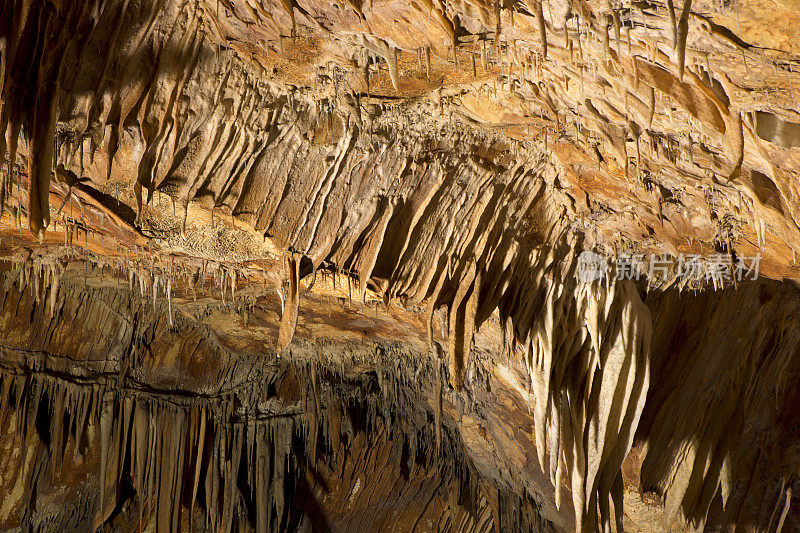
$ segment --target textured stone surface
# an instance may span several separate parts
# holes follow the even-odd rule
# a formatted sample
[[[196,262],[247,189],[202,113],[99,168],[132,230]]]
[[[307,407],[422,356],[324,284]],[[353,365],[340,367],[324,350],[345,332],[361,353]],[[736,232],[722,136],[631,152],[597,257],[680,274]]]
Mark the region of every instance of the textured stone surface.
[[[796,529],[799,464],[795,301],[798,159],[800,140],[797,3],[664,3],[459,0],[180,0],[7,1],[0,12],[2,207],[3,301],[2,404],[18,429],[0,438],[4,464],[0,518],[7,527],[212,528],[325,529],[519,530],[717,528]],[[578,254],[587,249],[600,253],[719,254],[729,259],[761,253],[763,281],[748,283],[685,283],[681,279],[580,283],[575,278]]]

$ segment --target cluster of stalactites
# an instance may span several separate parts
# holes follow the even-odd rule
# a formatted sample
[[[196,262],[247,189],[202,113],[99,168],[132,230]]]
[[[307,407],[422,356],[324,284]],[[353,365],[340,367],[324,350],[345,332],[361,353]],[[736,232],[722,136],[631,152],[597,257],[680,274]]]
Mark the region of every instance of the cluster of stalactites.
[[[141,297],[145,299],[152,289],[153,306],[155,309],[160,289],[167,303],[169,322],[173,326],[172,293],[179,282],[184,288],[184,292],[194,300],[198,299],[198,290],[210,284],[224,304],[237,302],[236,291],[240,275],[254,277],[265,281],[262,272],[210,260],[203,260],[191,258],[159,257],[153,254],[137,255],[128,254],[124,261],[125,270],[127,270],[128,283],[131,293],[137,285]]]
[[[632,281],[610,282],[606,278],[590,283],[580,282],[576,276],[577,240],[565,233],[556,240],[565,243],[563,256],[545,248],[531,248],[508,278],[509,283],[496,284],[497,271],[468,277],[470,289],[478,293],[473,302],[450,307],[450,380],[467,368],[473,333],[483,316],[475,311],[486,301],[487,295],[500,291],[497,301],[505,352],[521,353],[529,375],[529,403],[532,395],[535,443],[540,466],[549,474],[556,492],[556,505],[560,507],[562,480],[570,487],[578,531],[592,531],[598,528],[598,506],[603,528],[610,527],[610,495],[615,499],[616,521],[621,525],[622,494],[621,465],[632,445],[649,386],[649,357],[652,323],[648,309],[641,299],[636,285]],[[469,320],[466,337],[453,338],[455,320]]]
[[[57,313],[59,288],[69,263],[84,264],[83,274],[86,278],[90,272],[102,281],[106,274],[117,281],[117,285],[127,282],[130,293],[138,292],[141,298],[151,301],[154,310],[163,301],[169,325],[174,326],[173,296],[178,289],[182,298],[197,300],[198,296],[219,298],[223,305],[231,305],[249,312],[252,302],[236,296],[240,281],[262,284],[266,288],[271,278],[270,274],[260,269],[212,260],[147,251],[137,247],[121,249],[121,255],[99,255],[79,247],[67,246],[49,246],[37,249],[21,247],[9,258],[21,290],[29,288],[36,304],[46,304],[51,317]],[[81,269],[77,269],[74,276],[80,276]]]
[[[447,323],[450,380],[455,390],[464,386],[475,329],[497,308],[511,332],[508,337],[523,347],[534,399],[534,426],[539,463],[550,472],[560,506],[562,476],[567,475],[579,530],[592,531],[598,524],[598,505],[604,528],[609,526],[610,495],[616,499],[617,521],[622,508],[620,467],[630,449],[649,385],[650,315],[633,282],[581,284],[574,277],[575,239],[562,232],[557,240],[567,239],[573,243],[565,257],[541,247],[525,248],[518,243],[489,247],[484,240],[471,248],[480,258],[465,261],[453,256],[450,265],[437,272],[437,262],[423,263],[418,253],[405,256],[410,264],[400,264],[394,272],[404,273],[417,269],[424,285],[418,292],[428,296],[429,336],[433,328],[434,313],[441,304],[448,308]],[[285,269],[288,287],[278,347],[287,347],[298,316],[300,256],[287,255]],[[413,288],[418,281],[398,274],[385,291],[386,295]]]
[[[11,260],[15,271],[18,275],[19,286],[23,288],[30,287],[37,305],[48,301],[48,311],[51,317],[55,315],[61,279],[66,269],[68,262],[66,254],[57,252],[39,254],[23,248],[13,256]]]
[[[631,447],[649,386],[649,353],[652,326],[649,312],[631,281],[604,286],[599,282],[571,287],[552,281],[547,286],[543,309],[523,342],[524,359],[529,371],[534,405],[533,412],[536,447],[540,464],[549,466],[549,474],[556,491],[556,505],[560,506],[562,477],[565,473],[571,490],[577,531],[594,531],[598,528],[597,511],[599,507],[603,530],[607,532],[611,521],[609,496],[614,498],[617,526],[621,527],[622,492],[621,465]]]
[[[236,496],[241,489],[240,464],[247,465],[246,485],[251,490],[259,527],[279,531],[288,521],[294,459],[291,444],[300,427],[291,416],[235,423],[232,402],[199,402],[183,406],[145,395],[127,393],[98,384],[84,385],[42,376],[28,377],[3,371],[0,375],[0,423],[16,412],[17,438],[24,439],[25,451],[37,431],[49,448],[54,473],[73,460],[66,452],[71,448],[75,458],[85,456],[90,446],[90,435],[99,435],[99,500],[94,508],[94,529],[101,527],[115,509],[125,467],[138,497],[138,520],[141,525],[154,524],[158,530],[174,531],[180,528],[181,494],[191,494],[189,505],[190,517],[198,506],[198,494],[202,494],[206,522],[211,529],[230,530],[237,519]],[[43,402],[50,427],[44,427],[37,421]],[[18,472],[26,485],[33,472],[26,467]]]

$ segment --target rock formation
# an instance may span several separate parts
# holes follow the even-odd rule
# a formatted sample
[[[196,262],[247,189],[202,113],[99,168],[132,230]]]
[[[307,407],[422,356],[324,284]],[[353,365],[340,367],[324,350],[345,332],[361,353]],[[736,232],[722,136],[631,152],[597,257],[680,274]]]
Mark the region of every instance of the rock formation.
[[[0,468],[0,527],[30,530],[132,530],[534,531],[800,530],[800,350],[796,251],[800,245],[800,110],[797,106],[800,24],[796,0],[766,3],[488,0],[6,0],[0,7]],[[598,258],[608,269],[586,279],[586,257]]]

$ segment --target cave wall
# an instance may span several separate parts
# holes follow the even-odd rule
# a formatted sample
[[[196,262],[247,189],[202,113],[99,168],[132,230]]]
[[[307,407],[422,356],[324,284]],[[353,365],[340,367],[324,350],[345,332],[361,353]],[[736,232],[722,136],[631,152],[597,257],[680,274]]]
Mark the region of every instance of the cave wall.
[[[786,313],[795,294],[789,282],[707,288],[666,281],[579,284],[575,277],[577,256],[584,248],[604,252],[763,254],[764,274],[777,279],[795,276],[797,116],[793,101],[792,5],[775,7],[772,39],[757,8],[734,9],[741,36],[734,33],[730,6],[693,2],[657,4],[394,1],[355,2],[149,1],[13,1],[4,3],[0,17],[2,92],[0,154],[8,164],[0,192],[13,274],[7,280],[4,363],[16,375],[46,370],[72,376],[74,359],[93,368],[80,379],[129,380],[182,396],[219,396],[218,383],[253,371],[254,353],[286,354],[317,333],[300,303],[314,294],[303,282],[324,270],[346,275],[349,296],[377,295],[386,305],[423,306],[421,330],[402,330],[395,341],[413,344],[423,359],[441,353],[446,368],[432,372],[425,396],[434,407],[443,388],[455,414],[434,409],[405,426],[403,440],[422,431],[429,414],[446,428],[451,465],[470,464],[489,485],[484,489],[466,473],[435,473],[444,484],[468,484],[435,520],[452,528],[518,521],[559,529],[611,529],[611,499],[621,525],[622,492],[636,487],[665,500],[665,517],[691,526],[777,528],[796,523],[791,504],[798,471],[794,458],[794,343]],[[100,479],[117,476],[81,514],[99,524],[118,514],[132,486],[144,501],[156,490],[157,523],[168,529],[181,522],[181,505],[125,455],[157,441],[120,432],[137,413],[127,395],[72,392],[70,398],[93,406],[102,461]],[[267,265],[197,255],[190,232],[198,206],[252,229],[278,252]],[[221,510],[206,506],[206,523],[228,526],[238,505],[251,523],[294,528],[312,512],[250,494],[240,504],[225,496],[257,472],[247,461],[217,479],[213,467],[207,491],[225,500]],[[19,427],[37,429],[36,465],[49,464],[49,440],[68,442],[57,415],[49,433],[37,402],[53,403],[68,389],[35,382],[12,386]],[[163,420],[187,444],[158,464],[165,484],[183,486],[204,414],[175,409],[137,420]],[[298,466],[332,444],[316,436],[323,423],[306,404],[300,411],[313,422],[275,431],[306,450],[278,451]],[[96,298],[75,282],[81,262],[90,279],[109,270],[127,290],[104,287]],[[390,439],[385,428],[363,433],[363,450],[412,449]],[[503,445],[475,436],[461,414],[479,395],[483,431]],[[209,437],[229,459],[240,453],[224,421]],[[152,224],[147,211],[169,211],[160,201],[167,194],[178,222],[166,230]],[[480,380],[495,381],[515,399],[498,408],[496,397],[475,389]],[[442,493],[409,476],[400,482],[422,500]],[[215,338],[229,328],[251,331],[232,345],[217,345]],[[272,441],[232,428],[234,440],[252,438],[256,455]],[[222,307],[191,304],[209,285]],[[478,350],[482,326],[494,331],[495,343]],[[31,521],[32,491],[16,515]],[[237,297],[240,279],[255,287]],[[167,332],[177,327],[186,338],[179,343]],[[267,312],[256,305],[274,291]],[[359,335],[358,328],[344,328],[339,337]],[[430,430],[418,439],[429,450]],[[318,379],[299,378],[306,390]],[[507,435],[509,423],[526,430]],[[120,309],[121,322],[105,318]]]
[[[389,523],[410,529],[422,522],[422,527],[481,531],[495,523],[507,530],[532,529],[545,531],[558,529],[523,489],[479,473],[459,434],[456,410],[446,399],[443,409],[441,379],[447,370],[441,359],[397,341],[352,342],[319,336],[301,339],[285,357],[263,347],[263,338],[241,340],[198,319],[210,313],[241,324],[245,319],[237,305],[202,301],[191,315],[179,315],[170,327],[165,303],[127,288],[124,277],[72,265],[64,273],[57,296],[45,285],[22,284],[18,274],[4,274],[0,419],[12,429],[2,436],[3,484],[3,527],[129,530],[224,529],[292,530],[310,527],[323,530],[381,529]],[[250,312],[250,324],[264,322],[277,331],[279,302],[274,296]],[[105,326],[87,330],[82,323],[89,320]],[[58,299],[53,309],[48,298]]]
[[[367,309],[337,310],[343,317],[357,315],[374,330],[360,341],[336,339],[330,307],[306,292],[300,322],[326,321],[325,329],[310,334],[301,326],[289,352],[282,357],[273,348],[280,322],[280,300],[273,294],[259,296],[255,306],[245,307],[246,284],[227,304],[202,294],[219,290],[212,278],[198,287],[201,298],[194,305],[188,287],[172,296],[177,310],[170,326],[168,301],[127,285],[125,272],[85,265],[78,256],[64,269],[54,294],[51,283],[19,268],[3,275],[2,417],[14,430],[3,434],[5,525],[126,528],[150,524],[160,528],[257,526],[269,529],[295,528],[310,524],[333,529],[380,528],[382,521],[472,530],[495,524],[502,529],[570,530],[574,525],[569,501],[556,505],[555,492],[571,490],[567,476],[554,489],[546,460],[539,467],[536,422],[537,395],[524,352],[502,342],[500,322],[488,321],[477,337],[466,382],[461,391],[448,385],[443,338],[427,350],[423,317],[416,317],[417,341],[392,336],[384,318]],[[720,292],[653,294],[644,300],[652,317],[653,341],[646,364],[652,373],[633,447],[621,469],[628,499],[635,490],[665,498],[665,523],[677,518],[698,528],[738,526],[765,529],[797,526],[794,434],[798,420],[791,369],[797,356],[792,309],[798,290],[789,283],[765,282]],[[272,331],[271,342],[249,330],[220,325],[245,323]],[[104,326],[87,330],[86,321]]]

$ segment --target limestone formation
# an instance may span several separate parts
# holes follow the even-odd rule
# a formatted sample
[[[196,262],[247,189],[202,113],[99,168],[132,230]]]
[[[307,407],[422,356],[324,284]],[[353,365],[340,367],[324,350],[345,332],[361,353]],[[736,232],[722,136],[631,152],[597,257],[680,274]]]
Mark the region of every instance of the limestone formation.
[[[800,415],[796,253],[800,246],[800,110],[797,106],[800,22],[792,0],[770,4],[531,0],[6,0],[0,7],[0,426],[0,528],[53,530],[463,531],[800,530]],[[600,258],[605,269],[586,271],[586,257]],[[632,271],[630,257],[645,260]]]

